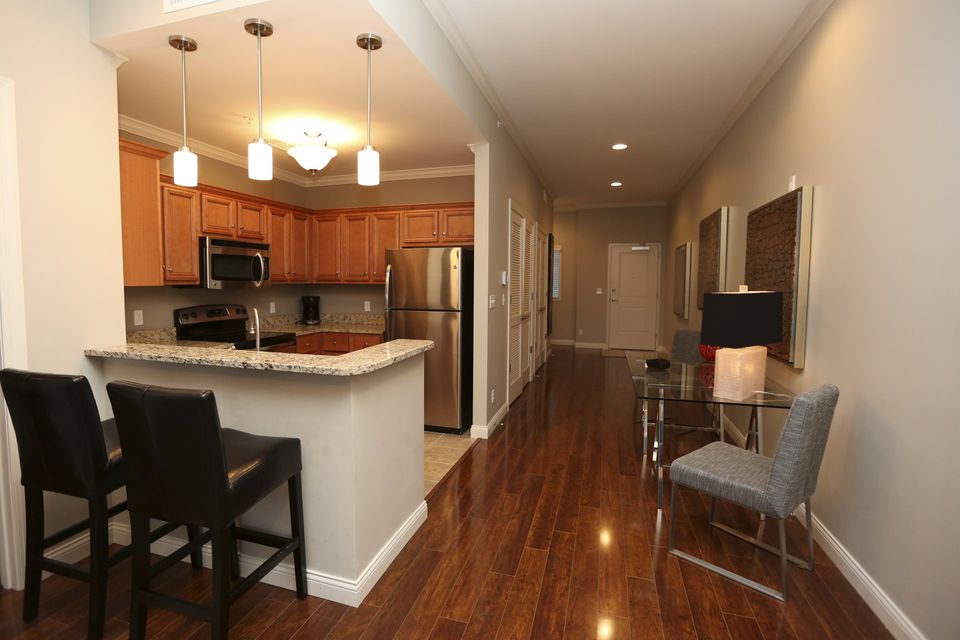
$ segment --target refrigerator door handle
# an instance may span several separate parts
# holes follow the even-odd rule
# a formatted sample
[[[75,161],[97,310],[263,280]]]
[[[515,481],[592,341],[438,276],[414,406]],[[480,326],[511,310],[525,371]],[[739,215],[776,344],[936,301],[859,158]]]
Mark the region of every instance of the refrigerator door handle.
[[[388,316],[391,309],[390,291],[392,278],[392,264],[387,264],[385,271],[385,311]],[[392,340],[390,323],[388,321],[385,328],[386,340],[388,341]]]

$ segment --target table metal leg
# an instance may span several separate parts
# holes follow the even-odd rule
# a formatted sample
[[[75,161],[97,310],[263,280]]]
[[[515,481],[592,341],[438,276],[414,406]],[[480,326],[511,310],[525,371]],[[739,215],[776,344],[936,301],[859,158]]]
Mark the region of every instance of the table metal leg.
[[[757,453],[762,454],[763,452],[763,431],[762,410],[759,406],[755,408],[757,413],[756,428],[756,433]]]
[[[648,450],[648,432],[649,420],[647,399],[643,399],[642,404],[643,437],[643,453],[646,457]]]
[[[664,450],[663,452],[664,442],[664,400],[661,398],[658,405],[657,429],[655,447],[655,458],[658,488],[658,509],[663,509],[663,468],[664,464],[663,460]]]

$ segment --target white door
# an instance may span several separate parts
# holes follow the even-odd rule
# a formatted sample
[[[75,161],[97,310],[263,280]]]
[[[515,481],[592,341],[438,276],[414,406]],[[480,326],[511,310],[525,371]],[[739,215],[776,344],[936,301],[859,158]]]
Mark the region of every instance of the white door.
[[[548,257],[547,252],[548,247],[547,234],[542,231],[538,231],[537,248],[537,277],[536,316],[535,329],[536,333],[535,352],[535,368],[539,369],[545,361],[546,346],[546,328],[547,290]]]
[[[524,275],[524,297],[525,305],[523,311],[523,319],[524,323],[523,334],[527,340],[523,351],[525,355],[524,364],[524,370],[521,374],[528,382],[532,380],[536,369],[534,362],[535,326],[536,290],[535,270],[537,262],[536,257],[536,251],[537,223],[526,225],[524,235],[524,259],[523,263]]]
[[[608,289],[609,293],[607,315],[608,320],[607,343],[609,349],[655,350],[657,342],[660,248],[658,244],[637,245],[625,244],[610,244],[609,249],[608,276]]]
[[[515,210],[511,210],[510,229],[509,294],[509,336],[508,359],[509,402],[513,402],[520,394],[527,380],[523,375],[524,367],[522,363],[526,361],[524,347],[526,342],[524,338],[526,325],[523,320],[523,313],[525,294],[523,285],[524,247],[525,219]]]

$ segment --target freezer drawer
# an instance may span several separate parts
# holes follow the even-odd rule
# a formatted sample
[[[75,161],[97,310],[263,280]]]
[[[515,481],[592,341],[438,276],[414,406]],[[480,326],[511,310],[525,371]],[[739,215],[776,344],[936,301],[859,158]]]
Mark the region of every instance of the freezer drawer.
[[[464,384],[470,384],[461,376],[462,353],[462,333],[460,312],[443,311],[391,311],[387,312],[387,335],[389,340],[402,338],[432,340],[435,346],[425,353],[424,368],[425,405],[424,410],[426,426],[460,430],[469,425],[469,414],[472,407],[464,406]]]

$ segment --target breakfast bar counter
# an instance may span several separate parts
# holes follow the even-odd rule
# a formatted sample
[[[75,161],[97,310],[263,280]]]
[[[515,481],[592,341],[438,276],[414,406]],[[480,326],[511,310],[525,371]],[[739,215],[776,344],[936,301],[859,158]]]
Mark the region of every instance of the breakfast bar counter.
[[[139,343],[87,349],[84,354],[98,361],[106,380],[127,380],[162,386],[214,390],[222,425],[262,435],[296,437],[301,440],[308,590],[311,594],[357,607],[427,516],[423,492],[424,352],[433,347],[432,341],[398,340],[337,356],[241,351],[215,346],[184,346],[180,343],[155,344]],[[285,490],[277,492],[242,517],[242,526],[287,535],[288,510]],[[241,569],[246,574],[269,553],[264,548],[241,542]],[[281,563],[264,581],[287,588],[293,588],[293,568]],[[160,540],[156,549],[167,554],[179,540]],[[127,533],[122,525],[117,531],[119,543]]]

